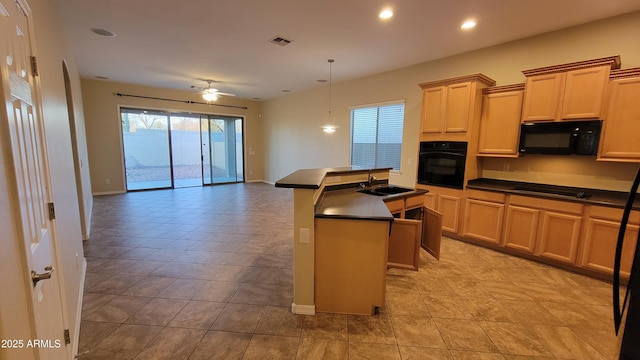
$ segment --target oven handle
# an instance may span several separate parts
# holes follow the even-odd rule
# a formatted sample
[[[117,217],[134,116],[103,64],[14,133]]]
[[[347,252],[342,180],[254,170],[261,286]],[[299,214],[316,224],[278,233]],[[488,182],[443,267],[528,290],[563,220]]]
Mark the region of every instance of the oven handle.
[[[453,152],[441,151],[431,151],[429,152],[422,152],[418,155],[423,155],[432,156],[434,155],[439,156],[443,156],[441,155],[447,156],[460,157],[464,158],[466,154]]]

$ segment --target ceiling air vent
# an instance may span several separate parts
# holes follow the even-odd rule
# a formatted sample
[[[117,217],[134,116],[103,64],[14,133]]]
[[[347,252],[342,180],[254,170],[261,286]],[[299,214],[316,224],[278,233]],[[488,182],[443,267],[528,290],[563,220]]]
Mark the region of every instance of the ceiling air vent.
[[[275,36],[269,41],[272,43],[281,46],[285,46],[291,43],[293,41],[280,36]]]

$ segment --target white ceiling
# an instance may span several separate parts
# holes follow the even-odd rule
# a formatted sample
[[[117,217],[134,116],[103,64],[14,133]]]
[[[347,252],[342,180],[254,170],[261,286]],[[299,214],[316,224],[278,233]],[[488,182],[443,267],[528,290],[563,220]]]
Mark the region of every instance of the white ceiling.
[[[283,90],[297,92],[324,85],[317,80],[329,78],[329,58],[334,58],[333,83],[387,71],[621,14],[640,10],[640,0],[288,0],[54,0],[71,43],[80,74],[83,78],[106,77],[111,81],[191,91],[191,85],[206,86],[205,78],[219,81],[215,87],[248,99],[268,99],[284,95]],[[378,20],[377,14],[385,5],[393,8],[395,16],[387,21]],[[478,24],[472,31],[461,31],[460,24],[468,18],[475,18]],[[293,41],[283,48],[269,42],[276,35]],[[105,37],[94,34],[92,28],[105,29],[115,33],[116,37]]]

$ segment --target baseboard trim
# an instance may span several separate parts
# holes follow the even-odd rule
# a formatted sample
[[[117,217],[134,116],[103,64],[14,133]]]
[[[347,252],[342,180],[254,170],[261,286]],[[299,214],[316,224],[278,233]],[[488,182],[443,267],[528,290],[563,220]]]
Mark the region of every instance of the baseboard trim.
[[[296,314],[307,315],[314,315],[316,314],[315,309],[315,305],[297,305],[293,302],[291,308],[292,309],[292,313]]]
[[[127,192],[125,191],[119,190],[117,191],[97,192],[92,193],[93,196],[98,196],[111,195],[120,194],[124,194]]]
[[[87,264],[86,258],[83,257],[82,261],[81,280],[79,290],[78,299],[78,303],[76,311],[76,317],[75,332],[73,335],[72,350],[72,354],[74,354],[74,357],[78,355],[79,345],[80,331],[82,312],[84,289],[85,280],[86,276]]]

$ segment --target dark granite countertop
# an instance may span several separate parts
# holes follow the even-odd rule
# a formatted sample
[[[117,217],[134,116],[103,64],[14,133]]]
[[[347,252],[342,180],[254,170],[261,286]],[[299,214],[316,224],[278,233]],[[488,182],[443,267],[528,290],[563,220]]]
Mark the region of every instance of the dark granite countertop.
[[[316,217],[329,218],[369,220],[393,221],[393,217],[385,204],[385,200],[399,199],[422,194],[429,192],[425,190],[419,189],[404,193],[380,196],[361,193],[357,191],[358,187],[352,187],[343,189],[324,192],[317,205],[315,215]]]
[[[467,188],[481,190],[529,196],[582,203],[620,208],[624,208],[628,194],[625,192],[601,190],[597,189],[559,186],[522,182],[481,178],[468,181]],[[633,208],[640,211],[640,196],[637,196]]]
[[[354,166],[347,167],[324,168],[312,169],[300,169],[286,176],[275,183],[275,187],[292,188],[297,188],[316,189],[320,188],[324,179],[327,175],[337,175],[350,173],[365,172],[376,170],[389,170],[392,168],[378,168],[366,169]]]

